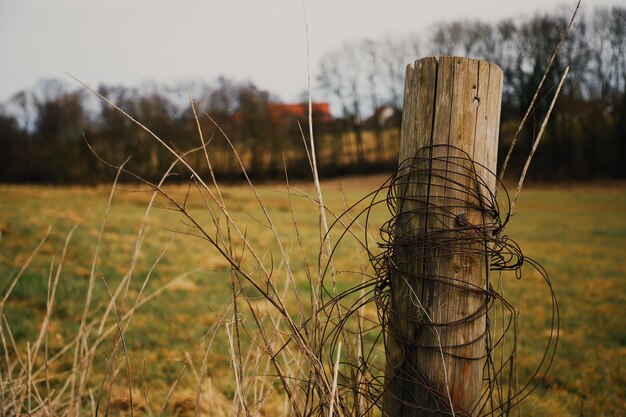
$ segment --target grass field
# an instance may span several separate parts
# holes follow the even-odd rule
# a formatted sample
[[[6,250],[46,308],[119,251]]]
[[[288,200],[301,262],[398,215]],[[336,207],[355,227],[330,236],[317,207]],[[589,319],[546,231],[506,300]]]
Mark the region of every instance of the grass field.
[[[133,185],[120,185],[114,194],[100,246],[89,318],[103,317],[112,293],[132,269],[126,302],[119,301],[100,330],[97,319],[88,331],[93,344],[99,332],[113,329],[97,348],[82,408],[93,411],[98,390],[110,363],[118,364],[114,384],[105,383],[102,390],[111,393],[111,411],[125,415],[129,414],[124,355],[110,358],[116,332],[114,314],[123,314],[138,300],[159,291],[155,297],[138,308],[124,337],[132,372],[135,415],[193,415],[199,371],[206,365],[207,379],[201,388],[203,415],[228,415],[237,388],[231,365],[232,354],[223,317],[232,299],[230,265],[206,242],[187,234],[191,230],[166,202],[158,198],[149,215],[142,250],[133,261],[137,238],[152,193]],[[626,183],[602,185],[530,186],[524,191],[506,233],[518,242],[526,254],[541,262],[550,273],[561,311],[561,333],[556,359],[546,380],[520,407],[519,416],[615,416],[623,413],[626,394],[626,280]],[[109,187],[73,188],[0,186],[0,296],[4,296],[23,265],[28,265],[0,311],[4,316],[0,369],[3,385],[22,368],[42,366],[42,361],[29,358],[48,308],[49,290],[61,266],[55,300],[44,340],[49,358],[72,342],[80,326],[99,230],[106,211]],[[320,246],[317,208],[304,194],[315,195],[311,185],[295,184],[288,195],[285,185],[264,185],[258,189],[285,247],[299,289],[306,295],[306,269],[315,270]],[[505,294],[520,312],[519,375],[527,374],[541,354],[550,318],[550,300],[539,277],[529,273],[520,280],[505,282]],[[268,270],[272,271],[297,317],[297,309],[274,236],[253,195],[244,185],[222,188],[224,201]],[[334,214],[383,183],[383,176],[335,180],[322,184],[327,205]],[[352,239],[345,239],[335,255],[336,270],[367,270],[367,258]],[[39,390],[56,389],[72,370],[73,348],[45,367],[52,378],[52,389],[39,382]],[[271,388],[259,382],[258,390],[249,394],[264,404],[265,415],[281,414],[285,408],[280,396],[270,396]],[[192,190],[186,207],[200,223],[216,228],[202,200]],[[175,186],[169,192],[184,199],[187,187]],[[388,215],[380,209],[371,224],[382,224]],[[30,263],[29,257],[50,228],[50,233]],[[255,303],[255,289],[243,286],[244,293]],[[304,254],[292,227],[294,217],[298,226]],[[36,404],[35,387],[23,401]],[[248,257],[237,238],[233,238],[244,260]],[[353,277],[342,282],[340,273],[338,287],[348,288]],[[5,401],[9,401],[10,387],[1,386]],[[77,224],[63,257],[63,248],[67,237]],[[242,312],[243,324],[252,320]],[[248,369],[256,359],[247,357]]]

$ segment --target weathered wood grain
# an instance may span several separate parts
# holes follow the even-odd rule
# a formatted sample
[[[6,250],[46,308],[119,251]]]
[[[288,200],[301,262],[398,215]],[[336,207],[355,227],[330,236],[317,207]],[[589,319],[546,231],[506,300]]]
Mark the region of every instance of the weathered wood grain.
[[[430,157],[425,168],[402,180],[398,185],[397,236],[404,236],[409,231],[419,237],[399,242],[394,246],[393,262],[403,265],[408,262],[403,273],[396,272],[391,274],[391,295],[386,342],[385,392],[383,399],[383,416],[429,416],[450,415],[451,403],[457,416],[474,416],[482,390],[486,323],[484,313],[486,296],[480,291],[485,289],[488,272],[488,263],[485,243],[471,239],[472,228],[463,227],[463,223],[480,224],[487,222],[479,206],[495,188],[495,179],[488,170],[495,172],[502,87],[502,72],[495,64],[466,58],[445,57],[420,59],[407,68],[400,154],[400,174],[411,172],[406,162],[426,146]],[[478,198],[468,196],[466,189],[473,189]],[[484,184],[477,181],[476,177],[485,178]]]

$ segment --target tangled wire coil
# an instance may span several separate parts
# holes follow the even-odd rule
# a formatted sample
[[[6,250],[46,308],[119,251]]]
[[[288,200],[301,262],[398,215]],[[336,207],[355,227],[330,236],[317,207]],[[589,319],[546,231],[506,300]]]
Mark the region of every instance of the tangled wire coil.
[[[397,410],[397,415],[436,416],[505,416],[535,389],[551,365],[558,340],[558,304],[547,273],[541,265],[523,255],[519,246],[503,233],[510,218],[508,194],[493,172],[472,160],[464,151],[449,145],[435,145],[419,149],[413,157],[401,163],[397,171],[380,187],[337,218],[330,231],[342,224],[343,231],[335,246],[352,233],[352,227],[362,224],[364,237],[361,241],[368,255],[374,274],[364,276],[362,282],[338,294],[326,289],[324,305],[319,313],[327,316],[319,354],[320,360],[332,363],[340,341],[358,340],[357,347],[347,348],[339,366],[337,408],[342,415],[372,415],[374,409]],[[503,295],[502,282],[505,273],[511,272],[520,280],[525,264],[534,269],[544,280],[552,303],[551,325],[543,354],[534,372],[521,384],[516,367],[517,359],[518,312]],[[383,224],[372,244],[372,210],[385,204],[391,215],[390,220]],[[370,304],[376,305],[377,317],[370,317],[363,310]],[[350,213],[363,202],[369,203],[355,215]],[[472,373],[479,376],[478,381],[466,380]],[[334,370],[329,368],[327,378],[332,381]],[[331,274],[330,261],[324,276]]]

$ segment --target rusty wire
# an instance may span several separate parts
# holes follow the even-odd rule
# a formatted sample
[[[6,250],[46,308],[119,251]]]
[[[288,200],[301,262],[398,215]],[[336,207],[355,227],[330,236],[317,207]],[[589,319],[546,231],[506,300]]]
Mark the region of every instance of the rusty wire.
[[[353,347],[342,356],[338,382],[338,410],[345,415],[373,415],[375,408],[381,409],[384,398],[393,395],[385,385],[385,367],[403,366],[395,373],[406,383],[422,387],[429,395],[428,401],[422,403],[404,398],[391,398],[403,402],[406,409],[421,409],[417,415],[506,416],[539,385],[552,362],[558,341],[559,319],[557,301],[547,273],[539,263],[524,256],[519,246],[503,232],[511,216],[509,194],[493,172],[472,160],[464,151],[449,145],[437,145],[419,149],[413,157],[401,163],[397,171],[380,187],[340,215],[330,230],[342,229],[335,248],[361,223],[364,238],[359,239],[369,258],[373,273],[362,273],[362,282],[336,295],[328,289],[324,295],[325,302],[320,312],[328,318],[322,332],[319,356],[323,363],[331,363],[340,340]],[[547,297],[551,299],[552,313],[544,351],[532,374],[520,376],[517,369],[519,323],[517,310],[504,296],[501,283],[510,276],[521,279],[523,266],[528,266],[538,273],[545,283]],[[483,373],[482,393],[474,409],[450,408],[450,397],[432,384],[424,374],[418,361],[403,361],[400,366],[384,359],[392,341],[406,358],[422,351],[437,350],[442,357],[481,362]],[[481,300],[475,309],[452,320],[438,320],[425,314],[410,316],[394,305],[394,291],[400,291],[394,280],[404,279],[409,287],[436,288],[441,291],[450,289]],[[450,329],[479,321],[484,324],[484,333],[466,343],[428,343],[429,337],[408,337],[399,327],[412,326],[414,334]],[[473,283],[458,274],[443,274],[430,267],[439,255],[477,260],[483,268],[482,284]],[[373,210],[386,205],[391,218],[382,225],[373,225]],[[463,347],[475,343],[483,344],[481,356],[462,356]],[[378,316],[370,317],[362,311],[373,303]],[[421,306],[423,294],[411,302]]]

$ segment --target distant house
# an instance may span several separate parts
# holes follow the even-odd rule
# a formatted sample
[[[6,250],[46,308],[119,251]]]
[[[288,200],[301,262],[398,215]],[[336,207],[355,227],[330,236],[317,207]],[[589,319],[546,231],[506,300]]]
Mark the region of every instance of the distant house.
[[[399,127],[401,123],[401,119],[402,115],[401,111],[392,107],[388,105],[384,105],[376,108],[374,112],[365,122],[365,129],[383,129],[391,127]]]
[[[268,110],[270,119],[277,122],[288,120],[295,120],[303,122],[307,121],[308,119],[309,110],[308,103],[268,103]],[[313,120],[318,123],[331,123],[334,119],[330,111],[330,105],[326,102],[314,102],[312,105],[312,112]]]

